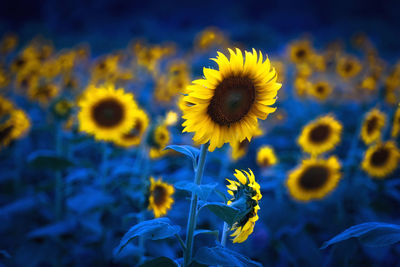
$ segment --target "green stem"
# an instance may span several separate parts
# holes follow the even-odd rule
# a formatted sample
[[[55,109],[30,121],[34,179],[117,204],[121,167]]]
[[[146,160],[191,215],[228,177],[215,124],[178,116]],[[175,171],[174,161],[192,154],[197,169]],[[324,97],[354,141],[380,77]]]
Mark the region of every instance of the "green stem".
[[[102,148],[101,153],[102,151],[102,159],[101,166],[102,164],[101,173],[101,186],[103,191],[105,192],[106,190],[106,185],[107,175],[108,166],[107,166],[109,158],[108,143],[104,141],[103,140]]]
[[[55,173],[55,208],[56,220],[61,220],[63,216],[63,212],[64,192],[62,176],[61,170],[57,170]],[[59,123],[56,123],[56,152],[58,156],[62,156],[62,131]]]
[[[186,249],[184,253],[184,267],[188,266],[191,262],[192,256],[193,237],[194,231],[196,227],[197,211],[197,206],[198,198],[195,192],[192,192],[191,203],[189,212],[189,216],[187,226],[186,245]],[[195,171],[195,184],[200,186],[204,170],[207,152],[208,148],[208,144],[203,144],[201,147],[199,162]]]
[[[222,235],[221,240],[221,246],[225,247],[226,246],[227,236],[229,231],[229,227],[227,223],[225,222],[224,222]]]

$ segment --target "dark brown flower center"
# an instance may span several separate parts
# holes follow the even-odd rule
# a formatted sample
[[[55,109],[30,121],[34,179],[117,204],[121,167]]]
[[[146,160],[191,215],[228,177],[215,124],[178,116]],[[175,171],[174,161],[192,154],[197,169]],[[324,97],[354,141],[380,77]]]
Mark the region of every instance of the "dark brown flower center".
[[[378,148],[372,155],[370,161],[371,165],[379,167],[384,166],[390,157],[390,151],[386,148]]]
[[[321,94],[325,92],[325,86],[321,85],[317,85],[316,90],[317,92]]]
[[[352,71],[353,67],[353,66],[352,62],[348,61],[346,61],[344,65],[344,71],[347,72],[347,73]]]
[[[298,59],[302,59],[303,58],[306,56],[306,51],[303,49],[298,49],[296,52],[296,56]]]
[[[266,157],[265,156],[262,160],[262,166],[267,167],[270,165],[270,162],[268,158]]]
[[[93,119],[99,126],[107,128],[111,128],[118,125],[123,119],[124,115],[124,110],[121,103],[117,100],[112,98],[108,98],[100,101],[93,106],[91,114]]]
[[[309,135],[310,140],[314,143],[322,143],[326,141],[329,137],[331,134],[331,128],[329,125],[325,124],[321,124],[316,126],[310,131],[310,137]]]
[[[316,190],[320,188],[325,185],[328,179],[329,171],[326,167],[320,166],[312,166],[308,168],[301,174],[299,181],[299,184],[303,190]]]
[[[1,143],[9,136],[11,132],[14,127],[13,125],[10,125],[2,129],[0,129],[0,143]]]
[[[256,89],[253,81],[249,77],[235,76],[224,78],[216,88],[207,110],[208,114],[215,123],[224,126],[228,126],[233,123],[240,121],[250,110],[255,100]]]
[[[168,194],[167,195],[167,191],[165,187],[160,185],[156,185],[153,190],[152,194],[154,199],[154,204],[157,206],[161,206],[166,202]]]
[[[378,124],[378,118],[375,116],[367,120],[366,125],[366,130],[368,134],[370,134],[377,128]]]

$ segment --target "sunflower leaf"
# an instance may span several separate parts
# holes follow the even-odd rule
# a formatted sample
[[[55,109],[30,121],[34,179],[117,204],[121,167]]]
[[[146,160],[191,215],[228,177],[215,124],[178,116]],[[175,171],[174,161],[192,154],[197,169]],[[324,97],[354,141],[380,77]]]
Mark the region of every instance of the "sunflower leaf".
[[[207,203],[200,207],[200,209],[206,207],[217,216],[224,221],[230,225],[230,226],[237,222],[238,218],[242,218],[243,211],[237,208],[227,205],[223,203],[214,202]]]
[[[262,266],[261,264],[254,261],[241,254],[231,250],[225,247],[219,246],[214,247],[201,247],[197,252],[194,258],[195,261],[199,263],[208,265],[208,266],[212,265],[235,266],[239,267],[256,266]]]
[[[55,151],[47,150],[40,150],[32,153],[28,156],[28,163],[32,166],[39,169],[40,169],[63,170],[69,167],[74,166],[74,163],[66,158],[58,155]]]
[[[155,267],[159,266],[172,267],[176,267],[178,266],[174,261],[169,258],[165,257],[161,256],[163,257],[160,257],[147,261],[141,265],[139,266],[142,267]]]
[[[174,184],[174,185],[177,189],[195,193],[198,195],[201,200],[206,201],[211,193],[215,188],[217,185],[217,183],[198,185],[195,184],[195,183],[187,181],[180,181]]]
[[[145,239],[157,240],[164,239],[171,237],[180,232],[180,227],[176,225],[172,225],[170,219],[163,217],[165,218],[161,218],[145,221],[135,225],[129,229],[129,230],[122,238],[114,253],[116,255],[132,240],[137,237],[141,236]]]
[[[341,233],[337,235],[322,245],[321,249],[324,249],[331,245],[354,237],[359,239],[363,243],[367,246],[373,247],[377,247],[390,245],[396,243],[400,241],[400,225],[389,224],[385,223],[377,222],[370,222],[353,226],[347,229]]]
[[[209,230],[203,229],[199,229],[194,231],[194,236],[196,236],[200,234],[210,234],[216,236],[216,237],[218,240],[219,232],[218,230]]]
[[[197,159],[200,153],[200,150],[194,147],[187,145],[170,145],[164,148],[166,149],[163,150],[171,149],[176,151],[180,153],[185,155],[191,159],[195,165],[197,163]]]

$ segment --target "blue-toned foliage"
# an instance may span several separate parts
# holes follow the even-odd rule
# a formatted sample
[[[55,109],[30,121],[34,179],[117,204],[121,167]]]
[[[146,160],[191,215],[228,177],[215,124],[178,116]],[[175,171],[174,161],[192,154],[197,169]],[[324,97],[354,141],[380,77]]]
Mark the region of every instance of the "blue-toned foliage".
[[[400,241],[400,225],[397,225],[379,222],[369,222],[353,226],[324,243],[321,249],[324,249],[330,246],[339,242],[344,241],[351,238],[356,238],[360,240],[364,245],[374,247],[386,246],[391,245]]]

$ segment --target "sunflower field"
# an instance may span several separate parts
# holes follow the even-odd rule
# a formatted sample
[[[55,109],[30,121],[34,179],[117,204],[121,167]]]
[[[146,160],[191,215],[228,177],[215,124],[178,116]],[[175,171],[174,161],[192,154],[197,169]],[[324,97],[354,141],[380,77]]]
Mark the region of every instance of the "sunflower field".
[[[346,18],[349,25],[337,24],[329,31],[330,20],[339,15],[333,11],[306,21],[313,10],[301,8],[305,22],[287,31],[296,20],[273,27],[263,23],[279,17],[258,20],[263,11],[250,11],[244,4],[231,7],[216,3],[215,8],[227,7],[227,17],[235,21],[232,26],[224,20],[210,19],[213,23],[195,22],[206,8],[187,6],[194,16],[186,15],[182,7],[166,16],[161,15],[161,7],[154,7],[157,12],[148,11],[150,4],[101,1],[95,4],[56,4],[46,1],[36,6],[23,0],[6,4],[0,31],[0,266],[371,266],[400,266],[400,44],[395,37],[400,25],[377,37],[392,9],[384,7],[373,25],[365,22],[375,6],[366,4],[366,15]],[[280,14],[296,14],[296,5],[290,8],[277,5],[272,9]],[[33,12],[8,13],[19,3],[25,3]],[[133,28],[117,31],[126,22]],[[102,11],[107,22],[92,22],[101,18]],[[87,10],[95,11],[92,16],[85,16]]]

